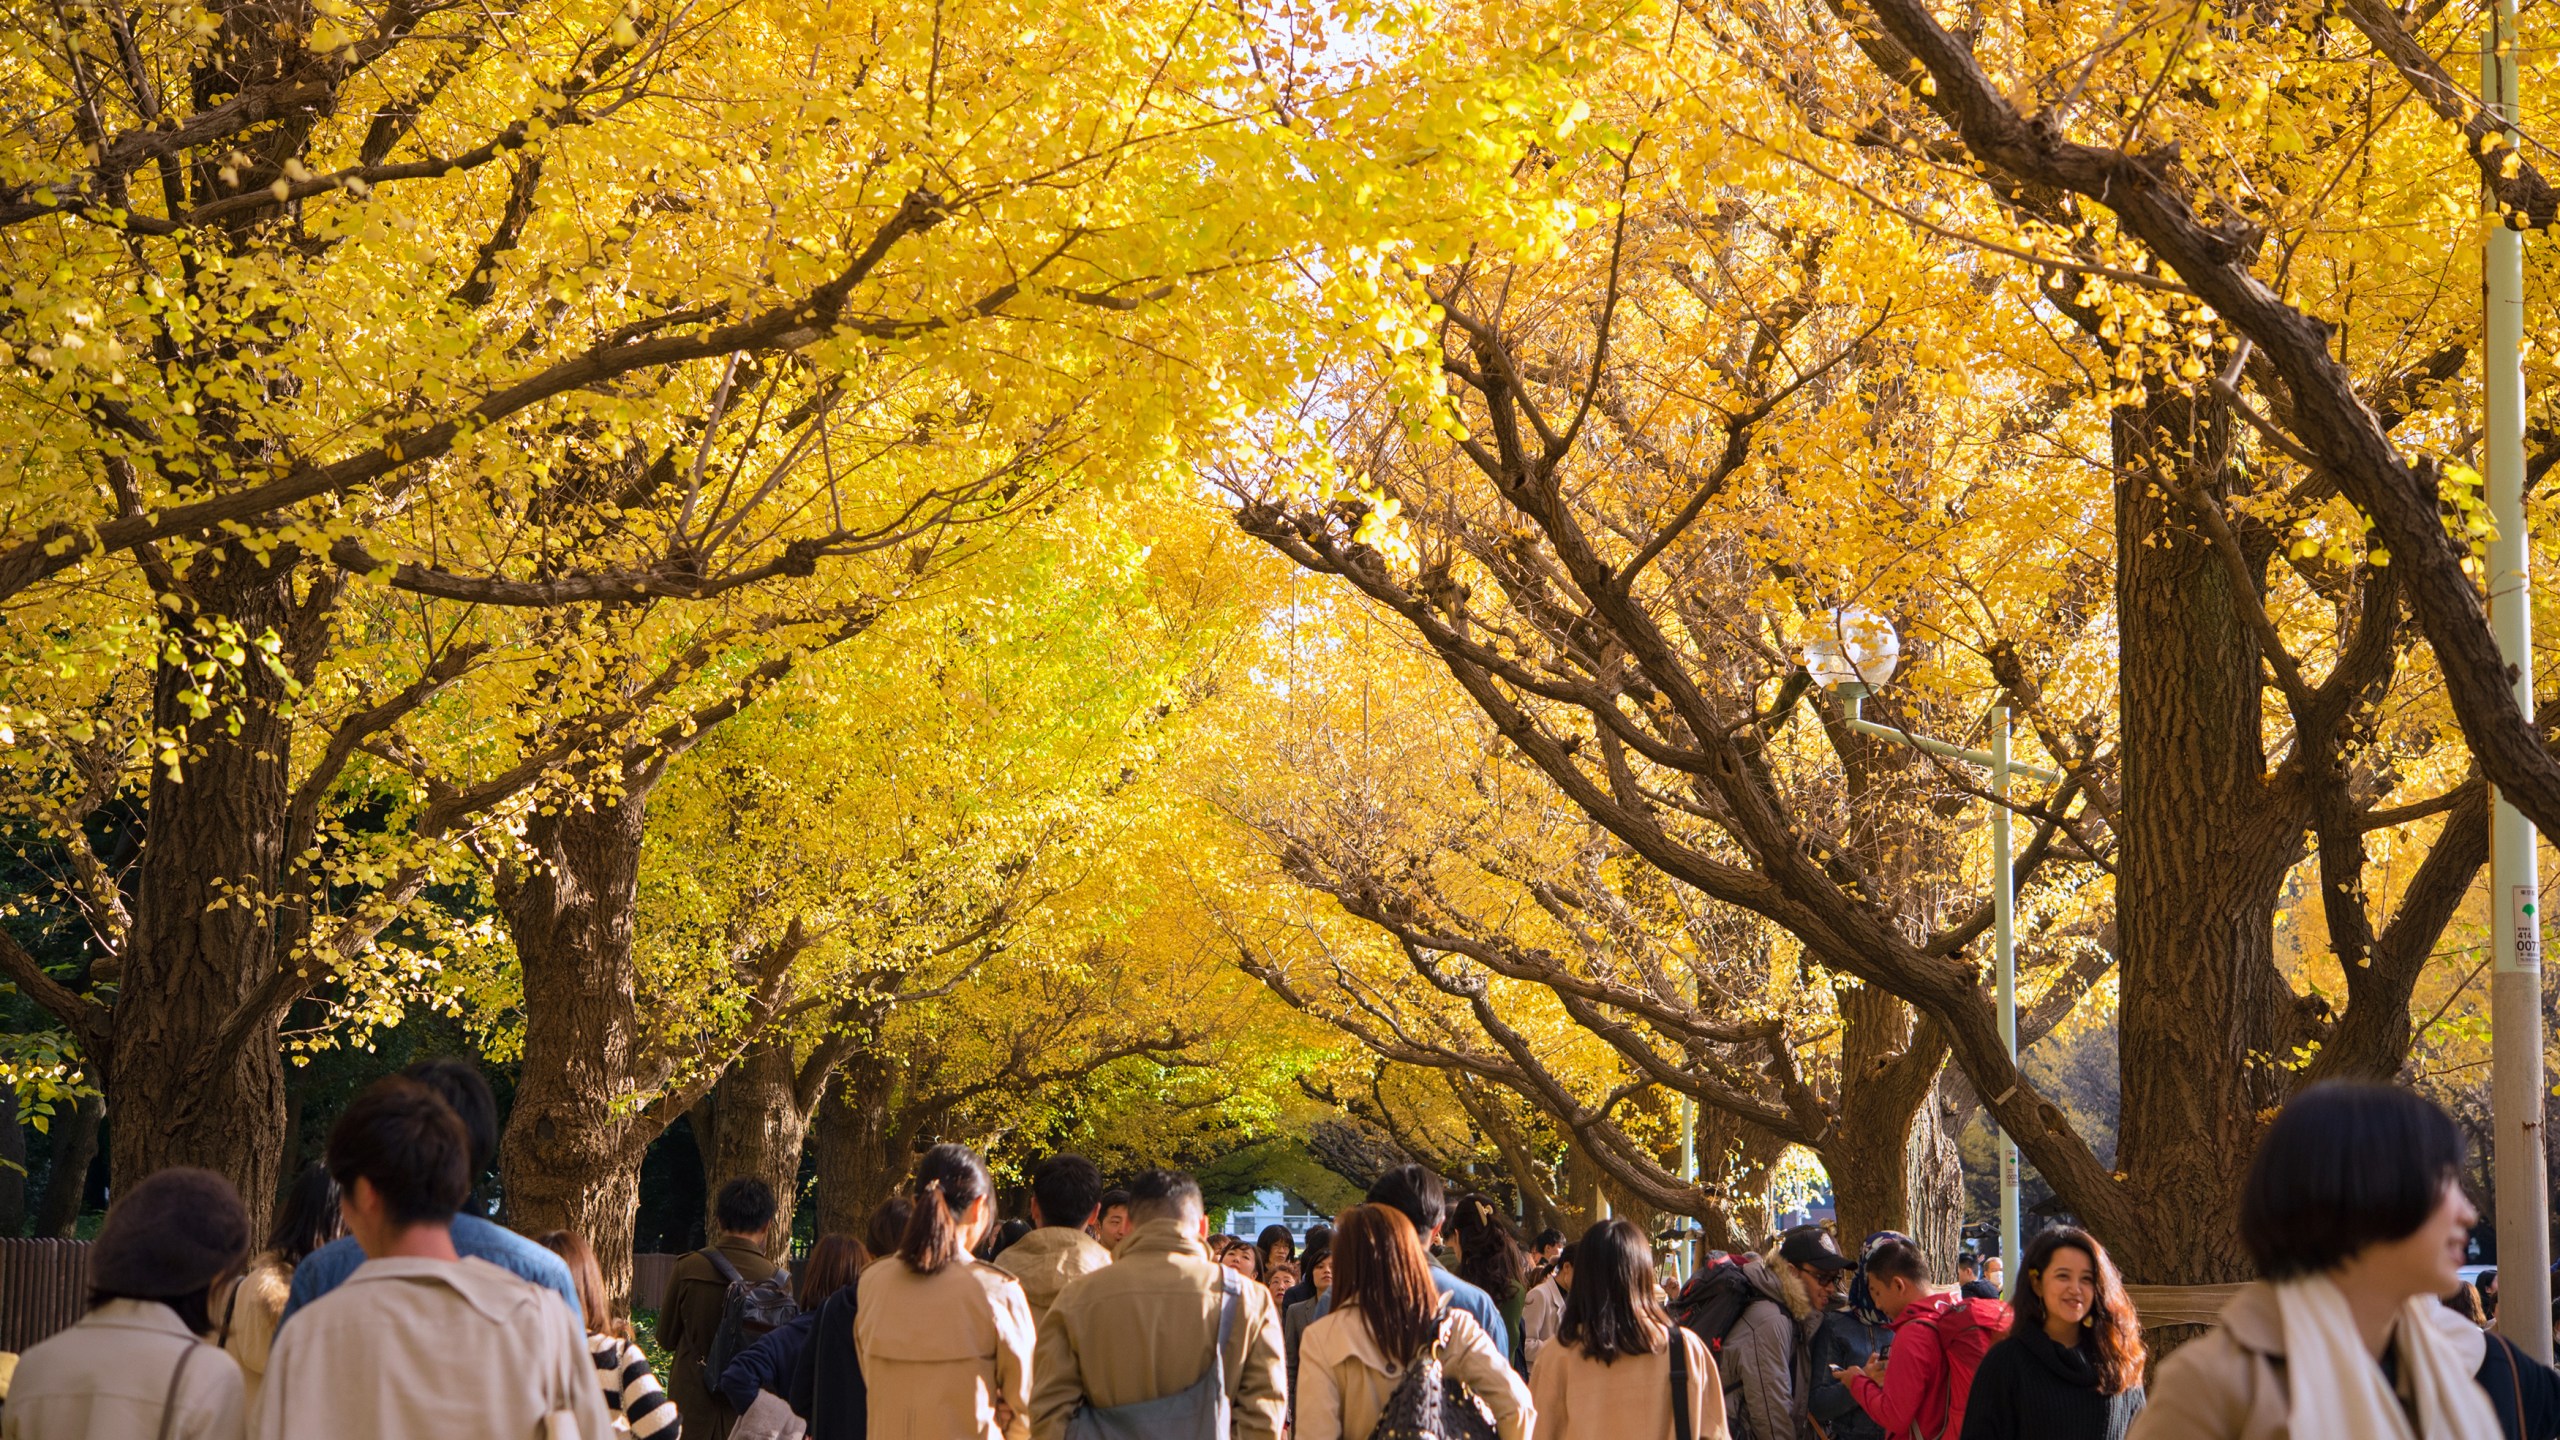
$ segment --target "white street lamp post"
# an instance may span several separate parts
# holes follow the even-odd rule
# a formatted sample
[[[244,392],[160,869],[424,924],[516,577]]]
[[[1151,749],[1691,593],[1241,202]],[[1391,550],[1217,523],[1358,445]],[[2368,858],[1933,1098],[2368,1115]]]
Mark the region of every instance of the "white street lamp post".
[[[1888,621],[1870,611],[1852,608],[1834,616],[1834,635],[1806,643],[1802,656],[1810,678],[1848,703],[1847,725],[1859,733],[1987,770],[1990,781],[1991,874],[1998,1015],[2003,1045],[2014,1069],[2017,1059],[2014,904],[2015,898],[2009,783],[2015,775],[2057,784],[2063,777],[2048,769],[2016,763],[2010,755],[2009,711],[2005,704],[1992,707],[1990,751],[1969,749],[1862,718],[1863,698],[1890,680],[1900,661],[1899,638]],[[2000,1169],[2000,1233],[2004,1276],[2014,1291],[2020,1271],[2020,1175],[2018,1151],[1992,1117]]]

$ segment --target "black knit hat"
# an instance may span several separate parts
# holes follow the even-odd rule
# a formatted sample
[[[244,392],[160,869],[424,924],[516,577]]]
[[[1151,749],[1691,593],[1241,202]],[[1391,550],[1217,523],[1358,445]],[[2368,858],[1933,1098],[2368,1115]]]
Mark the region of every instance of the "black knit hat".
[[[233,1185],[219,1174],[198,1168],[172,1167],[146,1177],[114,1201],[90,1254],[90,1287],[98,1293],[129,1298],[176,1298],[202,1290],[247,1252],[249,1233],[247,1214]]]

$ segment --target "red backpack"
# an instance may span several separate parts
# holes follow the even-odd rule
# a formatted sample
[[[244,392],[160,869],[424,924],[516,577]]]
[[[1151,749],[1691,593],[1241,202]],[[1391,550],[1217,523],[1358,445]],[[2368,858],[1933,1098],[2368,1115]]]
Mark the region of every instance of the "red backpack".
[[[1954,1298],[1953,1302],[1930,1315],[1926,1322],[1936,1334],[1944,1361],[1945,1413],[1943,1426],[1931,1434],[1931,1440],[1953,1440],[1962,1433],[1965,1408],[1974,1376],[1988,1350],[2008,1333],[2012,1319],[2011,1309],[2004,1301],[1976,1298]]]

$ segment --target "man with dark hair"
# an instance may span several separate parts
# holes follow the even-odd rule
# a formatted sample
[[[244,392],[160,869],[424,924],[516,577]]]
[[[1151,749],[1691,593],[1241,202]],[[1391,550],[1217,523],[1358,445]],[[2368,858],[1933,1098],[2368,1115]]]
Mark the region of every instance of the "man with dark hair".
[[[580,1437],[605,1440],[613,1433],[580,1322],[553,1294],[487,1262],[459,1254],[451,1225],[470,1188],[471,1137],[450,1106],[423,1083],[392,1076],[370,1086],[343,1114],[328,1138],[326,1166],[339,1185],[344,1222],[366,1257],[352,1276],[309,1306],[311,1319],[278,1333],[261,1388],[253,1433],[261,1440],[295,1440],[307,1436],[361,1436],[368,1440],[438,1440],[451,1435],[563,1435],[556,1417],[566,1411]]]
[[[722,1320],[731,1284],[739,1280],[763,1281],[782,1269],[769,1254],[778,1203],[769,1185],[753,1177],[736,1177],[722,1186],[713,1200],[710,1217],[716,1232],[713,1244],[680,1258],[670,1269],[655,1336],[671,1357],[667,1388],[679,1411],[681,1431],[689,1440],[724,1440],[738,1417],[703,1372]]]
[[[1198,1184],[1180,1171],[1150,1170],[1129,1185],[1130,1231],[1109,1266],[1069,1282],[1040,1324],[1032,1371],[1031,1421],[1034,1440],[1064,1440],[1074,1414],[1086,1408],[1119,1412],[1124,1424],[1107,1433],[1226,1434],[1237,1440],[1277,1440],[1287,1420],[1287,1388],[1280,1316],[1268,1290],[1211,1260],[1205,1247],[1208,1225]],[[1211,1417],[1222,1403],[1228,1410],[1228,1427],[1216,1430]],[[1127,1407],[1149,1406],[1143,1416]]]
[[[1483,1289],[1454,1275],[1440,1264],[1437,1252],[1447,1214],[1446,1190],[1440,1178],[1418,1164],[1409,1164],[1387,1171],[1367,1190],[1366,1202],[1395,1208],[1407,1217],[1431,1258],[1430,1275],[1439,1293],[1476,1320],[1490,1338],[1497,1354],[1511,1355],[1509,1331],[1499,1305]],[[1328,1294],[1318,1305],[1318,1316],[1331,1312],[1331,1298]]]
[[[1049,1157],[1032,1174],[1033,1230],[999,1252],[992,1263],[1021,1282],[1035,1326],[1068,1282],[1110,1264],[1113,1256],[1084,1232],[1098,1216],[1103,1186],[1099,1169],[1082,1156],[1063,1153]]]
[[[1099,1244],[1107,1251],[1115,1251],[1120,1241],[1126,1238],[1132,1226],[1129,1214],[1130,1195],[1127,1189],[1116,1188],[1105,1191],[1101,1198],[1094,1233]]]
[[[1956,1268],[1959,1294],[1965,1298],[1997,1300],[2001,1298],[1998,1287],[1986,1278],[1984,1259],[1978,1252],[1960,1251],[1957,1257]]]
[[[460,1122],[468,1139],[466,1199],[451,1220],[453,1246],[463,1256],[484,1260],[558,1294],[574,1315],[581,1314],[575,1284],[565,1263],[556,1253],[470,1210],[467,1198],[468,1188],[493,1167],[500,1130],[494,1096],[477,1067],[465,1059],[445,1058],[414,1063],[400,1074],[439,1097]],[[347,1279],[366,1258],[353,1235],[322,1246],[294,1268],[288,1300],[278,1325]]]

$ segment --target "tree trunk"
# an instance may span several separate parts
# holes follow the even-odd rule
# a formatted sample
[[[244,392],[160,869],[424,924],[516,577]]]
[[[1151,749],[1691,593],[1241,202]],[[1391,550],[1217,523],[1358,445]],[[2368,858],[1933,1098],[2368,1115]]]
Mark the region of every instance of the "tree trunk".
[[[211,660],[217,643],[182,624],[173,626],[155,678],[152,720],[161,733],[183,737],[183,770],[154,766],[148,796],[148,839],[141,855],[124,971],[113,1013],[107,1084],[118,1118],[111,1139],[112,1183],[119,1191],[168,1165],[200,1166],[231,1178],[261,1233],[275,1192],[286,1117],[279,1031],[282,1006],[252,1016],[234,1044],[220,1039],[224,1027],[269,979],[276,964],[274,898],[282,890],[292,754],[288,683],[258,657],[237,665]],[[200,555],[186,584],[198,616],[252,641],[295,631],[294,564],[225,550]],[[219,666],[216,680],[200,681],[187,667],[209,661]],[[201,719],[189,706],[201,688],[212,709]]]
[[[2132,1280],[2157,1284],[2203,1284],[2245,1279],[2251,1271],[2230,1222],[2264,1111],[2283,1100],[2286,1061],[2298,1034],[2296,1001],[2276,965],[2273,924],[2285,874],[2300,852],[2303,819],[2268,790],[2262,737],[2261,652],[2228,568],[2179,502],[2153,479],[2154,463],[2192,493],[2229,494],[2230,417],[2220,404],[2170,395],[2143,413],[2115,415],[2117,595],[2123,749],[2121,856],[2115,887],[2120,943],[2122,1117],[2118,1161],[2148,1222],[2138,1234],[2107,1236]]]
[[[791,1046],[786,1042],[764,1042],[753,1047],[725,1072],[708,1099],[709,1130],[697,1129],[698,1144],[703,1142],[706,1233],[717,1233],[709,1218],[710,1206],[720,1187],[739,1176],[755,1176],[771,1186],[778,1205],[768,1252],[777,1256],[787,1253],[793,1215],[799,1199],[798,1184],[804,1141],[811,1118],[796,1098],[798,1075]]]
[[[39,1238],[71,1238],[81,1212],[88,1173],[97,1154],[99,1133],[106,1109],[104,1097],[91,1095],[58,1110],[52,1130],[52,1161],[48,1180],[30,1233]]]
[[[893,1112],[895,1068],[876,1053],[859,1052],[846,1063],[814,1119],[818,1148],[816,1184],[820,1231],[862,1236],[874,1211],[907,1178],[912,1162]]]
[[[500,1166],[509,1221],[529,1234],[560,1227],[583,1236],[596,1252],[608,1291],[625,1296],[629,1288],[641,1158],[659,1126],[636,1109],[640,1048],[632,944],[646,793],[626,793],[569,804],[529,821],[524,840],[530,858],[521,871],[500,876],[498,902],[519,957],[525,1004],[524,1065],[501,1149]]]
[[[1817,1152],[1832,1180],[1837,1232],[1846,1247],[1881,1229],[1911,1234],[1940,1274],[1950,1274],[1960,1241],[1962,1209],[1961,1175],[1952,1140],[1939,1125],[1931,1103],[1949,1047],[1935,1026],[1920,1026],[1911,1007],[1887,993],[1864,985],[1842,984],[1837,991],[1842,1024],[1839,1097],[1829,1139]]]
[[[27,1218],[28,1158],[24,1127],[15,1118],[15,1102],[13,1096],[6,1102],[12,1114],[5,1127],[0,1127],[0,1238],[18,1237],[24,1233]]]

